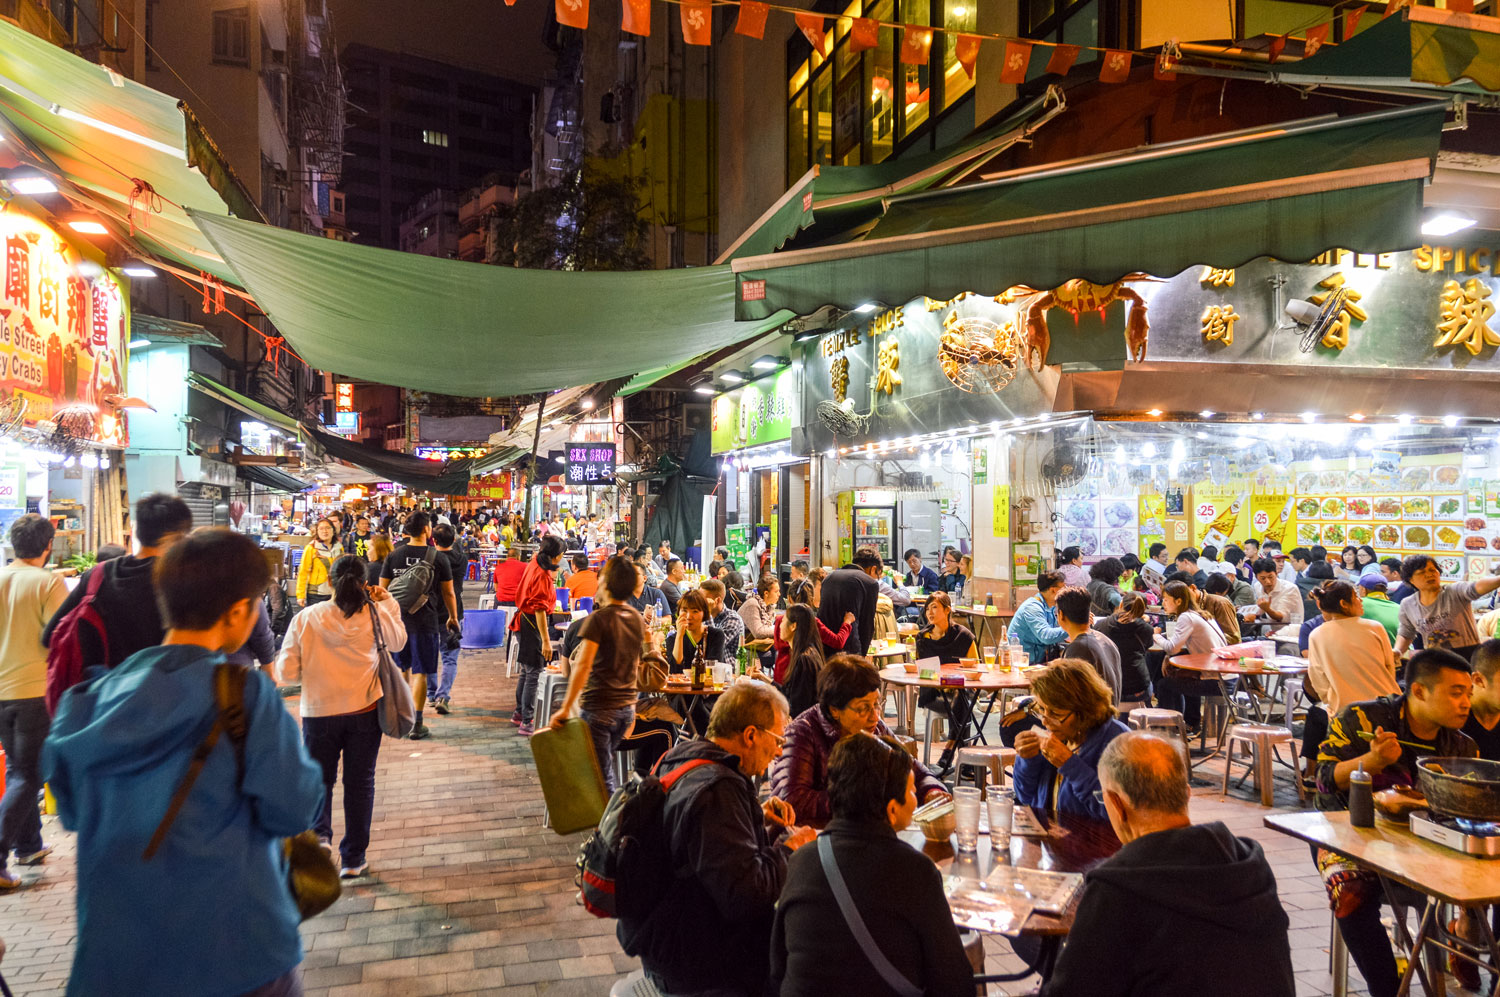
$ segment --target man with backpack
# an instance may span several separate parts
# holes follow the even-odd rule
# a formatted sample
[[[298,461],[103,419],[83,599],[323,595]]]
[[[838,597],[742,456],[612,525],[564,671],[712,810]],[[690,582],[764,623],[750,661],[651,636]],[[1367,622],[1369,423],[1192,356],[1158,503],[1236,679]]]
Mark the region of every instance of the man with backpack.
[[[276,997],[300,993],[299,904],[289,888],[283,838],[308,830],[320,811],[324,791],[321,772],[307,757],[298,728],[265,672],[226,664],[224,654],[241,646],[255,625],[257,604],[270,581],[267,560],[253,541],[226,528],[213,528],[186,537],[161,555],[154,566],[156,591],[168,628],[161,646],[140,651],[115,668],[69,690],[63,696],[43,751],[43,773],[56,796],[63,827],[77,831],[77,940],[67,994],[150,994],[156,997]]]
[[[192,512],[183,500],[175,495],[152,493],[138,500],[133,521],[138,553],[104,562],[87,571],[43,631],[42,639],[49,649],[46,699],[49,710],[55,711],[61,693],[84,678],[84,670],[92,666],[115,667],[138,651],[159,644],[165,631],[158,608],[152,573],[158,556],[192,529]]]
[[[462,550],[463,538],[456,536],[454,528],[447,524],[440,524],[433,529],[433,541],[441,557],[447,559],[453,576],[453,586],[459,626],[462,627],[463,613],[462,588],[471,558]],[[429,691],[429,702],[438,714],[447,715],[450,711],[450,695],[457,671],[461,634],[451,631],[443,636],[440,679]]]
[[[792,852],[817,838],[814,829],[796,826],[791,806],[774,798],[760,803],[753,782],[782,751],[788,719],[787,701],[773,686],[757,681],[732,684],[714,706],[704,739],[679,742],[657,765],[664,784],[671,780],[657,826],[665,844],[661,869],[618,886],[621,909],[617,935],[627,955],[639,956],[647,976],[662,994],[676,997],[760,997],[769,975],[769,946],[775,906]],[[652,890],[660,891],[644,914],[629,908],[630,887]]]
[[[381,571],[380,585],[389,591],[400,605],[408,639],[405,647],[394,654],[402,671],[409,673],[416,708],[415,723],[410,735],[413,740],[425,739],[431,735],[422,720],[429,682],[436,686],[444,629],[438,601],[446,608],[446,629],[459,630],[458,615],[451,562],[430,544],[431,522],[427,513],[415,510],[407,519],[404,528],[407,539],[388,556]]]

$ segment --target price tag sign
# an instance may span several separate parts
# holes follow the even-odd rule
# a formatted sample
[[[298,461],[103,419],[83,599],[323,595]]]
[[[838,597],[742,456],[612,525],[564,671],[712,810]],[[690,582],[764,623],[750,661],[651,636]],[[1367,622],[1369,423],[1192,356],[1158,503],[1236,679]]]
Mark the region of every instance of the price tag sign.
[[[1254,533],[1258,536],[1262,535],[1268,527],[1270,523],[1270,518],[1269,514],[1266,510],[1262,509],[1255,512],[1253,518],[1253,525]]]

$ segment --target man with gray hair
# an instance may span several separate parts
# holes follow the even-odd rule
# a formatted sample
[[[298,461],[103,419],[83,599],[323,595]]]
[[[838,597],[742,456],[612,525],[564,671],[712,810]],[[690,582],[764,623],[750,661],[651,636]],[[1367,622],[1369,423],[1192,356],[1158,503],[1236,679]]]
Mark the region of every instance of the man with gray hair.
[[[1116,737],[1103,752],[1098,766],[1104,807],[1123,846],[1112,858],[1088,872],[1070,938],[1042,992],[1053,997],[1114,997],[1199,993],[1225,997],[1294,997],[1295,987],[1287,934],[1289,921],[1279,901],[1274,876],[1257,842],[1234,836],[1222,822],[1194,826],[1188,816],[1189,788],[1186,764],[1179,746],[1152,733],[1133,731]]]
[[[789,711],[786,699],[773,685],[742,679],[717,698],[703,739],[679,742],[659,761],[656,772],[669,787],[662,822],[673,877],[655,910],[641,918],[621,918],[616,933],[627,955],[640,956],[645,973],[661,994],[671,997],[760,997],[769,975],[769,949],[775,904],[781,892],[791,852],[816,838],[814,829],[796,826],[792,806],[774,797],[761,804],[752,783],[782,751]]]

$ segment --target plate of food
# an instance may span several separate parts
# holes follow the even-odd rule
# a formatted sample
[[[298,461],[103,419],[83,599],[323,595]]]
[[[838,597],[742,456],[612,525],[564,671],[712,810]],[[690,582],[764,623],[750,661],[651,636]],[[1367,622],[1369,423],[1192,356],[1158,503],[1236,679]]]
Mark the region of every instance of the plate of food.
[[[1444,579],[1462,579],[1465,574],[1465,558],[1456,556],[1440,556],[1436,558]]]
[[[1131,503],[1116,501],[1105,505],[1103,512],[1104,523],[1107,528],[1116,529],[1126,527],[1133,523],[1136,517],[1135,507]]]
[[[1318,475],[1313,472],[1308,472],[1300,475],[1297,480],[1297,491],[1305,493],[1316,491],[1318,486]]]
[[[1348,518],[1366,520],[1372,518],[1373,504],[1369,498],[1358,496],[1352,496],[1347,499],[1345,503],[1346,514]]]
[[[1346,530],[1343,524],[1333,523],[1323,525],[1322,534],[1322,543],[1329,547],[1342,547],[1346,542]]]
[[[1425,520],[1431,518],[1432,508],[1431,500],[1423,496],[1412,496],[1406,498],[1402,505],[1402,518],[1409,520]]]
[[[1322,472],[1318,477],[1318,487],[1325,492],[1332,491],[1342,491],[1346,486],[1346,477],[1345,472],[1332,470]]]
[[[1462,500],[1460,496],[1452,495],[1439,498],[1435,500],[1434,518],[1441,520],[1458,520],[1462,515]]]
[[[1299,545],[1311,545],[1319,543],[1321,538],[1319,527],[1315,524],[1299,523],[1297,530],[1297,540]]]
[[[1133,530],[1125,529],[1113,529],[1105,534],[1102,545],[1102,554],[1115,556],[1134,552],[1136,545],[1136,535]]]
[[[1425,488],[1431,480],[1431,470],[1426,467],[1412,467],[1404,471],[1399,479],[1401,487],[1412,490]]]
[[[1374,532],[1372,527],[1364,525],[1355,525],[1351,524],[1348,528],[1347,535],[1347,542],[1357,546],[1373,544]]]
[[[1402,503],[1399,498],[1387,496],[1374,498],[1373,507],[1373,513],[1375,517],[1385,519],[1399,518],[1402,512]]]
[[[1432,532],[1434,548],[1441,550],[1456,550],[1462,539],[1462,534],[1456,527],[1448,525],[1442,525],[1434,528]]]
[[[1082,500],[1074,500],[1065,507],[1062,516],[1063,520],[1069,525],[1080,528],[1091,528],[1097,525],[1097,508],[1094,503]]]
[[[1400,545],[1402,533],[1400,528],[1394,525],[1387,524],[1376,527],[1376,545],[1383,549],[1394,548]]]
[[[1425,550],[1430,549],[1432,542],[1432,537],[1430,529],[1424,526],[1414,526],[1406,526],[1403,532],[1403,542],[1405,547],[1412,550]]]
[[[1097,531],[1076,529],[1063,531],[1058,542],[1061,547],[1077,546],[1084,557],[1092,556],[1098,553],[1098,536]]]
[[[1321,505],[1320,501],[1316,498],[1309,497],[1299,500],[1297,507],[1297,513],[1299,517],[1305,519],[1318,517]]]
[[[1487,551],[1489,546],[1487,538],[1481,535],[1469,535],[1464,540],[1464,549],[1471,551]]]
[[[1433,471],[1433,479],[1437,485],[1447,487],[1455,486],[1459,484],[1462,474],[1460,467],[1455,465],[1440,465]]]
[[[1464,520],[1464,526],[1466,530],[1473,532],[1485,530],[1487,526],[1487,519],[1483,516],[1470,516]]]
[[[1369,489],[1371,485],[1370,475],[1366,471],[1358,470],[1348,472],[1346,483],[1347,489],[1351,491],[1364,491]]]
[[[1343,517],[1345,509],[1344,499],[1337,497],[1329,497],[1322,501],[1320,509],[1321,516],[1326,519],[1338,519]]]

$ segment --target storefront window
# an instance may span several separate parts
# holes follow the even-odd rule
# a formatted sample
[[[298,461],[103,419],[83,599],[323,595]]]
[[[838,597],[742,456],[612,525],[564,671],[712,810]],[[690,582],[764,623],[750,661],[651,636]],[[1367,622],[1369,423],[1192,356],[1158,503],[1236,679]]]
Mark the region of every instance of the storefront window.
[[[864,55],[864,94],[869,102],[869,113],[864,127],[870,163],[879,162],[891,156],[894,146],[896,123],[896,109],[894,85],[896,31],[882,27],[879,32],[879,45]],[[870,17],[886,23],[892,20],[893,0],[883,0],[870,9]]]
[[[809,168],[808,151],[808,93],[805,86],[791,101],[788,107],[787,129],[788,185],[793,183],[805,174]]]
[[[812,96],[813,122],[811,163],[815,165],[830,165],[833,161],[833,106],[832,67],[826,67],[815,75],[812,84]]]
[[[958,62],[956,49],[957,41],[956,32],[974,32],[977,27],[977,0],[944,0],[943,26],[948,33],[941,36],[937,41],[941,44],[944,76],[943,91],[943,108],[951,106],[961,97],[973,88],[973,80]]]
[[[1062,36],[1063,43],[1084,46],[1076,62],[1083,63],[1096,60],[1100,54],[1089,47],[1100,45],[1099,0],[1093,0],[1069,15],[1063,25]]]
[[[930,63],[927,65],[902,65],[900,77],[903,89],[904,113],[900,131],[902,139],[909,135],[928,119],[931,94]],[[905,24],[926,25],[930,23],[930,9],[929,0],[900,0],[900,21]]]

